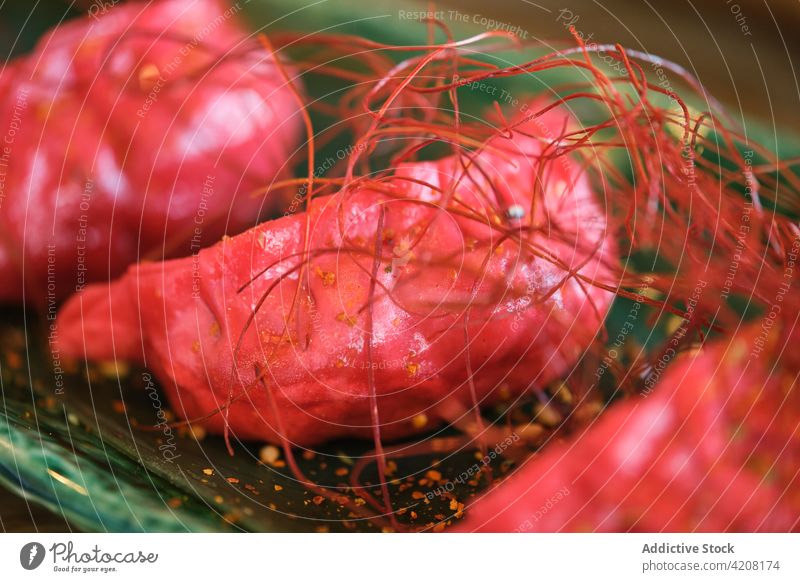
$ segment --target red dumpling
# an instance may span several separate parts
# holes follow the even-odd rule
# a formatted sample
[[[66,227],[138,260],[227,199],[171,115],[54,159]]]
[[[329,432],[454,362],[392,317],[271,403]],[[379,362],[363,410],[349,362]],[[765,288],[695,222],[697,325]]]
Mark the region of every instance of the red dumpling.
[[[763,331],[760,324],[746,326],[731,340],[719,340],[695,356],[684,356],[666,371],[651,394],[616,404],[574,440],[553,443],[466,509],[466,520],[457,526],[460,531],[611,531],[712,531],[797,531],[800,515],[800,442],[797,417],[800,395],[795,381],[800,359],[785,346],[797,340],[797,330],[775,331],[762,355],[754,352]]]
[[[96,19],[87,18],[60,26],[40,41],[34,52],[9,63],[0,74],[0,242],[0,301],[20,301],[24,294],[38,302],[48,298],[67,296],[83,283],[110,279],[141,258],[186,255],[218,240],[223,233],[239,233],[279,207],[278,200],[248,195],[286,171],[285,163],[299,141],[301,123],[295,101],[270,56],[242,30],[236,10],[217,0],[169,1],[119,4]]]
[[[222,432],[226,422],[237,437],[307,445],[345,436],[371,438],[374,424],[369,382],[373,373],[381,438],[395,439],[468,417],[469,409],[541,387],[569,370],[596,336],[613,295],[568,275],[571,268],[590,279],[608,280],[614,247],[606,236],[604,216],[583,174],[565,158],[540,162],[541,140],[516,133],[513,138],[495,137],[487,148],[474,156],[402,164],[386,177],[353,186],[351,191],[315,199],[307,213],[268,222],[186,259],[138,265],[109,285],[93,285],[69,300],[58,317],[61,354],[98,359],[125,358],[147,365],[162,382],[177,413],[190,420],[209,415],[203,422],[211,431]],[[534,215],[515,228],[502,216],[500,198],[520,210],[535,208]],[[552,113],[546,119],[560,131],[564,115]],[[294,301],[300,280],[308,276],[308,288]],[[545,192],[531,205],[537,179]],[[306,255],[303,243],[307,219],[311,231]],[[542,135],[538,125],[531,122],[527,132]],[[477,400],[471,397],[470,376]]]

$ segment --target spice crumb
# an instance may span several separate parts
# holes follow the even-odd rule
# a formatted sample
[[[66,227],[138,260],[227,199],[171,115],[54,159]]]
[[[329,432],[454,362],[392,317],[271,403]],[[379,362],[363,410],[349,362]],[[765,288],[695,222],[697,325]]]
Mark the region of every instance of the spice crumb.
[[[426,476],[433,481],[439,481],[442,479],[442,475],[439,471],[431,469],[432,470],[430,470],[426,472]]]
[[[277,461],[280,456],[280,450],[276,446],[272,445],[268,445],[261,448],[259,454],[259,458],[262,463],[268,464],[272,464]]]
[[[204,427],[200,425],[189,425],[189,431],[195,440],[199,442],[199,441],[204,440],[207,435],[206,431]]]
[[[424,414],[419,414],[413,417],[412,421],[412,425],[418,429],[422,428],[426,426],[428,422],[428,417]]]

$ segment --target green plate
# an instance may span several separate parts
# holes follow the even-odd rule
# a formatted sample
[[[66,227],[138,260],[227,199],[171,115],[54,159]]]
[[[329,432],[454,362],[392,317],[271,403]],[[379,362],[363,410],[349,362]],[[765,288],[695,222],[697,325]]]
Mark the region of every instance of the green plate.
[[[299,466],[307,477],[336,493],[339,499],[325,499],[296,480],[280,460],[267,465],[259,460],[259,444],[236,442],[234,456],[228,455],[222,439],[157,425],[170,414],[146,371],[100,366],[54,373],[39,348],[46,340],[34,322],[26,324],[18,314],[6,313],[1,328],[3,413],[0,417],[0,483],[63,516],[82,530],[93,531],[372,531],[379,526],[351,512],[348,503],[358,504],[360,496],[349,486],[349,476],[357,459],[369,450],[362,442],[333,443],[307,456],[298,455]],[[444,456],[421,455],[397,461],[390,488],[394,509],[407,508],[400,519],[421,527],[432,527],[452,516],[451,498],[465,499],[479,490],[483,482],[446,487],[449,495],[420,499],[420,495],[448,482],[476,463],[475,451],[469,449]],[[377,476],[366,467],[360,482],[367,486],[377,482]],[[508,471],[509,465],[499,460],[494,473]],[[380,489],[371,486],[373,496]]]

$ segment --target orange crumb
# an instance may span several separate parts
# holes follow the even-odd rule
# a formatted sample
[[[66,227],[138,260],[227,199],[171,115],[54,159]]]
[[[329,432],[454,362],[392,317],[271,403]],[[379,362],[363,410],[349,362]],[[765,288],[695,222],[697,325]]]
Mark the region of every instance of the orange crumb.
[[[272,464],[277,461],[280,456],[280,450],[276,446],[272,445],[268,445],[261,448],[259,452],[259,459],[262,463],[267,464]]]
[[[434,481],[439,481],[442,479],[442,475],[439,471],[431,469],[431,470],[427,471],[426,476],[430,479]]]
[[[323,271],[318,265],[315,269],[316,274],[322,279],[323,286],[328,287],[334,285],[335,281],[335,273]]]
[[[139,87],[144,91],[149,91],[155,86],[161,74],[159,68],[155,64],[149,63],[144,65],[139,69],[138,76]]]
[[[335,317],[338,321],[347,323],[351,327],[356,325],[357,321],[356,316],[348,316],[345,312],[341,312]]]
[[[200,425],[189,425],[189,431],[192,436],[198,441],[203,440],[207,435],[206,431],[204,427]]]
[[[428,421],[428,417],[423,413],[413,416],[412,424],[415,428],[420,429],[427,425]]]

